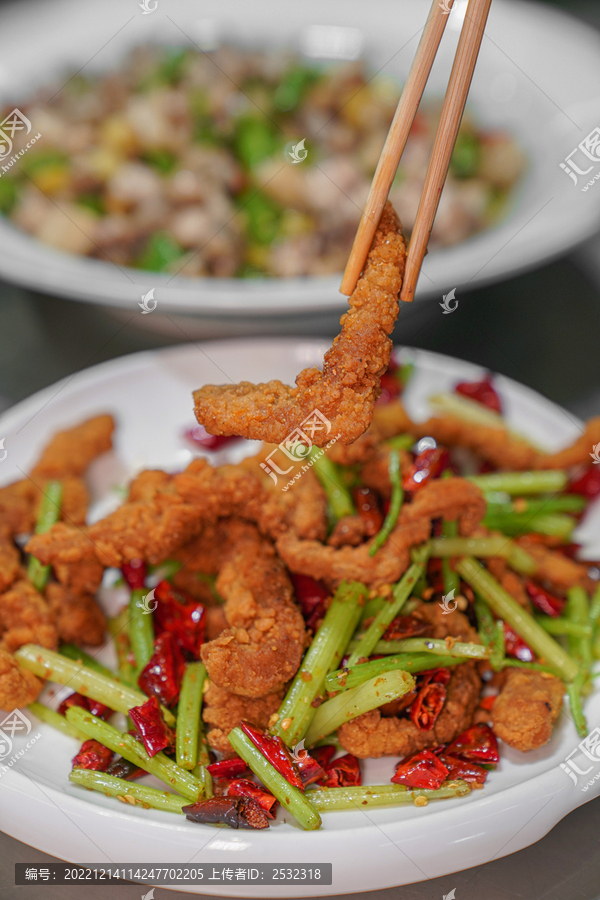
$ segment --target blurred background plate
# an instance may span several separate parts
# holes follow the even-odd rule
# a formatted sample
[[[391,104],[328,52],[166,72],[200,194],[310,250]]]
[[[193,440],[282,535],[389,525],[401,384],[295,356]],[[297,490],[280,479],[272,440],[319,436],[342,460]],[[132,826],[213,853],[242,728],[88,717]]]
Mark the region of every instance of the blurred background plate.
[[[594,233],[600,225],[600,190],[581,191],[558,165],[597,124],[597,98],[600,94],[600,39],[595,31],[559,11],[528,3],[495,0],[468,102],[481,125],[513,132],[528,156],[528,169],[505,218],[498,226],[449,249],[434,251],[425,260],[417,294],[420,298],[438,296],[453,287],[471,288],[525,270],[566,251]],[[0,12],[3,34],[1,101],[18,103],[43,82],[85,67],[85,73],[100,73],[117,65],[130,48],[147,42],[211,47],[220,40],[252,48],[305,48],[315,26],[337,24],[339,41],[347,55],[361,53],[371,68],[405,79],[430,2],[417,0],[399,5],[391,0],[367,6],[332,0],[326,5],[314,0],[285,5],[285,18],[275,0],[256,0],[251,4],[230,0],[207,0],[201,7],[183,0],[162,1],[152,16],[113,0],[97,3],[85,0],[46,1],[4,6]],[[135,325],[181,337],[180,325],[191,338],[218,332],[226,321],[229,333],[297,329],[302,321],[329,323],[345,309],[346,301],[338,292],[339,276],[258,280],[184,278],[132,269],[121,270],[104,262],[57,252],[24,234],[0,219],[0,276],[34,290],[101,305],[119,315],[135,313],[142,294],[154,287],[158,307],[152,316],[136,316]],[[466,6],[465,0],[457,0],[426,93],[437,98],[444,92]]]

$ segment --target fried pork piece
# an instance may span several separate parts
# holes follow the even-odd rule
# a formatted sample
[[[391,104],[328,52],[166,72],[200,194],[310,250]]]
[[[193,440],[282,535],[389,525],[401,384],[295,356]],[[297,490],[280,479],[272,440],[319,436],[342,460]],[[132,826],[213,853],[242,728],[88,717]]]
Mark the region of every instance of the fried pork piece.
[[[479,634],[470,624],[467,616],[457,610],[450,613],[445,613],[441,606],[436,602],[426,603],[422,602],[411,615],[425,623],[429,626],[428,636],[437,639],[444,639],[449,636],[464,642],[480,643]]]
[[[492,709],[492,720],[494,733],[512,747],[525,752],[539,747],[547,743],[551,736],[553,725],[559,715],[563,700],[564,688],[563,682],[549,673],[513,668],[508,671],[504,687],[496,699]]]
[[[500,558],[491,558],[487,560],[487,567],[490,572],[507,592],[525,609],[531,611],[531,604],[523,583],[523,579],[510,569],[504,559]]]
[[[561,469],[579,465],[590,465],[590,448],[600,442],[600,416],[588,420],[583,433],[571,446],[552,454],[544,454],[537,461],[535,468],[548,469]]]
[[[39,461],[30,474],[35,481],[41,478],[52,479],[61,479],[67,475],[81,475],[95,458],[112,448],[112,434],[114,430],[114,421],[110,415],[100,415],[84,422],[74,428],[59,432],[54,436],[43,452]]]
[[[389,451],[383,447],[378,447],[372,458],[365,463],[360,472],[360,480],[364,485],[377,491],[385,498],[389,498],[392,492],[392,488],[389,476]],[[406,451],[400,451],[400,468],[403,476],[407,474],[413,462],[412,458]]]
[[[37,481],[27,478],[0,489],[0,516],[12,535],[27,534],[34,530],[47,479]],[[86,518],[89,496],[85,483],[77,476],[67,475],[61,479],[63,486],[63,496],[61,506],[61,519],[76,525],[84,524]]]
[[[533,577],[538,580],[548,582],[556,589],[564,593],[570,588],[576,586],[582,586],[588,591],[594,591],[598,584],[590,579],[587,573],[588,565],[571,559],[559,552],[547,548],[543,544],[531,541],[527,536],[516,538],[516,542],[534,558],[538,567]]]
[[[50,649],[57,649],[58,638],[53,616],[46,602],[29,581],[23,579],[14,583],[9,590],[0,595],[0,648],[12,652],[27,643],[39,644]]]
[[[80,645],[100,646],[104,641],[106,626],[106,620],[102,611],[91,594],[75,594],[56,583],[49,583],[45,592],[60,640]]]
[[[297,671],[302,655],[306,636],[303,618],[293,598],[293,590],[284,566],[277,557],[271,542],[260,536],[256,528],[248,523],[233,520],[229,525],[228,538],[223,550],[221,567],[216,586],[219,592],[225,599],[225,616],[229,627],[215,640],[203,645],[201,654],[211,682],[234,693],[249,697],[260,697],[279,690]]]
[[[20,571],[20,554],[11,537],[10,531],[0,519],[0,593],[6,590],[17,578]]]
[[[334,586],[344,579],[358,580],[370,586],[376,586],[397,581],[409,565],[409,548],[426,540],[430,536],[431,520],[440,516],[450,520],[458,519],[460,533],[467,536],[471,533],[485,514],[486,504],[480,489],[464,479],[455,478],[447,480],[435,480],[423,487],[410,502],[403,506],[396,526],[386,542],[373,557],[369,556],[371,541],[356,547],[343,546],[338,549],[313,541],[299,539],[288,531],[277,540],[278,553],[291,571],[309,575]]]
[[[478,700],[481,684],[473,662],[467,662],[454,668],[447,689],[447,694],[444,706],[432,730],[420,732],[409,718],[384,717],[378,708],[364,714],[341,726],[338,735],[342,748],[360,758],[376,758],[389,755],[406,756],[422,749],[451,741],[470,725]]]
[[[433,417],[422,423],[414,423],[408,430],[417,437],[432,436],[437,442],[447,446],[460,446],[469,449],[482,459],[501,469],[508,470],[523,470],[540,467],[535,464],[541,456],[538,450],[526,441],[518,438],[503,428],[496,428],[463,420],[450,415]]]
[[[231,730],[245,720],[261,729],[266,729],[270,716],[278,710],[284,695],[283,689],[258,698],[243,697],[219,687],[211,681],[203,699],[202,718],[208,726],[207,739],[210,747],[222,753],[226,759],[237,755],[229,743],[228,736]]]
[[[327,540],[327,544],[332,547],[337,548],[344,546],[357,546],[362,543],[367,531],[367,525],[364,519],[357,515],[342,517],[335,525],[330,535]]]
[[[246,382],[231,386],[205,386],[194,393],[196,418],[212,434],[236,435],[279,443],[295,431],[317,409],[332,425],[328,435],[318,431],[312,440],[322,447],[334,437],[343,444],[350,444],[365,431],[371,422],[374,404],[380,393],[380,378],[387,369],[392,345],[389,337],[398,314],[398,298],[404,272],[406,250],[400,223],[389,202],[385,208],[369,253],[364,271],[349,301],[350,309],[341,319],[342,329],[324,359],[323,372],[316,368],[304,369],[296,379],[296,387],[292,388],[277,381],[256,385]]]
[[[20,707],[25,707],[36,700],[43,687],[43,682],[28,670],[20,668],[16,659],[5,650],[0,648],[0,710],[11,711]]]

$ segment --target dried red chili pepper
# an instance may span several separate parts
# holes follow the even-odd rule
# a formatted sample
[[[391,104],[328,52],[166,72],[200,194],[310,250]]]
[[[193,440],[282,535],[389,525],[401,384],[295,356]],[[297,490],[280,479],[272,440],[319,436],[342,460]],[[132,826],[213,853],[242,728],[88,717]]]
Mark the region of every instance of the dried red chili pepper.
[[[550,593],[530,579],[525,580],[525,587],[528,595],[532,603],[536,608],[550,616],[555,617],[560,616],[564,608],[566,601]]]
[[[113,758],[114,752],[95,740],[91,739],[83,743],[78,753],[72,760],[73,766],[90,770],[101,771],[106,771],[110,764]]]
[[[480,699],[479,706],[486,711],[491,711],[496,699],[496,695],[490,695]]]
[[[154,613],[154,623],[157,634],[168,632],[173,634],[179,646],[191,654],[195,659],[199,658],[201,645],[205,642],[205,607],[185,591],[173,588],[169,581],[163,580],[156,586],[154,596],[157,603]]]
[[[526,642],[504,622],[504,638],[506,655],[513,658],[518,659],[523,662],[530,662],[534,660],[534,653]]]
[[[442,593],[443,595],[444,589],[442,558],[429,558],[427,565],[427,583],[432,589],[434,593]]]
[[[275,818],[278,801],[271,793],[261,788],[256,784],[249,780],[240,778],[231,782],[228,788],[227,796],[232,797],[248,797],[256,801],[266,813],[269,818]]]
[[[59,706],[58,711],[61,715],[65,715],[67,710],[73,706],[78,706],[88,711],[93,715],[104,720],[108,719],[114,712],[111,708],[97,701],[76,692],[68,696]]]
[[[137,707],[129,709],[129,715],[142,739],[145,749],[150,757],[172,744],[174,735],[171,729],[167,726],[162,717],[158,701],[156,696],[151,696],[147,702]]]
[[[118,757],[106,768],[106,773],[118,778],[131,781],[143,776],[147,774],[144,770],[122,757]]]
[[[214,778],[236,778],[250,771],[245,761],[239,758],[223,760],[209,764],[206,768]]]
[[[484,723],[479,723],[467,729],[453,740],[446,750],[448,755],[471,761],[482,763],[497,763],[499,759],[498,747],[496,738],[490,727]]]
[[[403,784],[411,788],[438,789],[448,776],[448,770],[434,753],[428,750],[423,750],[402,760],[396,765],[395,774],[391,779],[392,783]]]
[[[570,493],[574,493],[582,495],[590,500],[600,496],[600,466],[593,465],[581,474],[570,481],[567,490]]]
[[[213,435],[209,434],[203,425],[198,424],[184,431],[184,437],[192,443],[201,447],[206,450],[216,451],[234,442],[242,440],[241,436],[233,436]]]
[[[121,570],[124,579],[131,590],[140,589],[144,587],[147,574],[147,567],[145,562],[140,559],[134,559],[122,565]]]
[[[476,382],[462,382],[456,385],[454,391],[459,394],[477,402],[490,409],[500,414],[502,413],[502,407],[500,399],[491,381],[491,376],[487,375],[482,381]]]
[[[442,447],[439,446],[431,448],[427,448],[417,454],[412,465],[403,478],[403,490],[413,493],[425,485],[428,481],[439,476],[449,464],[449,456],[447,450]]]
[[[155,695],[165,706],[171,706],[175,704],[179,696],[181,681],[185,667],[185,663],[175,637],[168,632],[163,632],[155,641],[154,654],[138,678],[138,685],[148,696]]]
[[[332,595],[322,582],[316,580],[309,576],[297,573],[291,573],[295,594],[307,626],[314,631],[319,621],[323,619],[326,611],[326,600]]]
[[[400,640],[424,634],[428,628],[427,624],[410,615],[400,616],[394,618],[383,636],[383,640]]]
[[[302,747],[301,749],[295,748],[293,758],[299,773],[301,779],[304,785],[310,784],[319,781],[325,774],[324,770],[317,760]]]
[[[250,828],[261,829],[269,827],[268,817],[266,812],[255,800],[248,797],[226,797],[220,796],[194,803],[182,808],[188,820],[204,824],[225,824],[233,828]]]
[[[280,774],[287,779],[289,783],[303,791],[304,786],[288,748],[278,736],[273,736],[263,732],[243,720],[240,726],[242,730]]]
[[[358,514],[365,524],[365,533],[367,537],[372,537],[380,531],[384,518],[381,510],[379,497],[372,489],[362,486],[358,486],[353,488],[351,492]]]
[[[486,780],[488,774],[488,770],[471,761],[463,760],[445,753],[441,753],[438,758],[448,770],[448,776],[449,780],[455,780],[459,779],[467,782],[483,784]]]
[[[352,754],[347,753],[331,762],[327,767],[324,778],[320,782],[323,786],[328,787],[360,786],[362,783],[362,777],[358,759]]]
[[[394,400],[403,393],[413,368],[410,364],[400,365],[391,357],[387,370],[382,376],[380,382],[381,390],[381,394],[375,405],[384,405]]]
[[[335,745],[322,745],[324,746],[316,747],[311,749],[311,756],[316,759],[323,769],[326,769],[335,755],[337,749]]]
[[[409,709],[409,716],[414,725],[421,731],[428,731],[432,729],[445,703],[447,692],[443,677],[437,679],[434,671],[419,690],[415,699]],[[443,673],[449,670],[438,670]]]

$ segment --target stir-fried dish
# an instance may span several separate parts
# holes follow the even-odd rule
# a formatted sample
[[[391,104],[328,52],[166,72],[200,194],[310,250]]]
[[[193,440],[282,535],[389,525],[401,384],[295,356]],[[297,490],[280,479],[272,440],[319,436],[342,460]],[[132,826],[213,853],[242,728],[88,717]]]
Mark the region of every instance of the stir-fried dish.
[[[132,481],[121,507],[88,525],[85,468],[112,445],[113,420],[106,414],[56,434],[27,478],[0,489],[0,708],[22,707],[81,743],[73,758],[71,782],[129,804],[186,815],[193,822],[249,828],[268,828],[281,804],[304,829],[319,828],[322,813],[463,797],[492,779],[505,744],[525,754],[546,744],[559,717],[566,714],[585,735],[585,697],[591,689],[593,661],[600,656],[600,593],[597,564],[580,560],[571,533],[600,491],[600,468],[590,462],[589,447],[600,442],[600,418],[589,421],[580,439],[559,453],[546,453],[509,429],[502,417],[502,398],[489,377],[433,398],[437,412],[425,422],[412,421],[400,398],[411,371],[391,358],[369,426],[352,444],[332,440],[321,450],[304,436],[265,447],[239,464],[211,465],[210,453],[239,438],[189,431],[203,453],[183,471],[142,470]],[[129,598],[108,622],[94,597],[104,579],[104,592],[118,574]],[[388,783],[363,784],[362,760],[389,757]],[[110,669],[96,659],[109,632],[117,663]],[[65,686],[57,699],[41,693],[45,680]],[[163,792],[143,782],[148,773],[165,782]]]
[[[343,270],[369,187],[400,93],[400,84],[386,75],[371,76],[363,62],[317,66],[289,53],[255,52],[225,46],[209,54],[190,49],[140,48],[119,69],[101,76],[75,75],[61,87],[45,89],[18,107],[32,123],[32,134],[41,135],[34,145],[22,152],[30,136],[16,134],[13,155],[4,160],[0,184],[0,209],[21,229],[56,249],[153,271],[217,277],[316,276]],[[510,134],[480,127],[469,114],[463,121],[433,229],[431,247],[451,246],[494,224],[506,211],[510,192],[524,170],[525,156]],[[439,115],[437,103],[428,102],[417,115],[390,197],[410,235]]]

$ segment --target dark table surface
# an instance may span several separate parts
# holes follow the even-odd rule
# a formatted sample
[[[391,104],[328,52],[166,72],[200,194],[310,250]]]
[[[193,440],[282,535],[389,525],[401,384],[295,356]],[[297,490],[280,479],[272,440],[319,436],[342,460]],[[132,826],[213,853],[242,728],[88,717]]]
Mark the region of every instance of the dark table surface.
[[[396,334],[397,341],[473,361],[529,385],[583,418],[600,414],[600,273],[598,242],[593,240],[588,247],[538,270],[462,296],[456,315],[442,316],[435,301],[421,304],[409,317],[400,318]],[[174,342],[138,330],[132,323],[124,327],[88,305],[31,293],[0,282],[0,410],[64,376],[104,360]],[[518,853],[460,873],[406,887],[350,896],[367,900],[439,900],[455,888],[456,900],[509,900],[600,900],[600,798],[571,813],[540,842]],[[67,888],[36,885],[14,887],[14,862],[43,863],[52,858],[0,832],[0,898],[39,897],[45,900],[67,896],[91,900],[108,897],[139,898],[144,892],[140,886]],[[596,24],[600,23],[600,4],[587,2],[574,4],[561,4]],[[190,897],[183,893],[155,889],[155,897]]]

